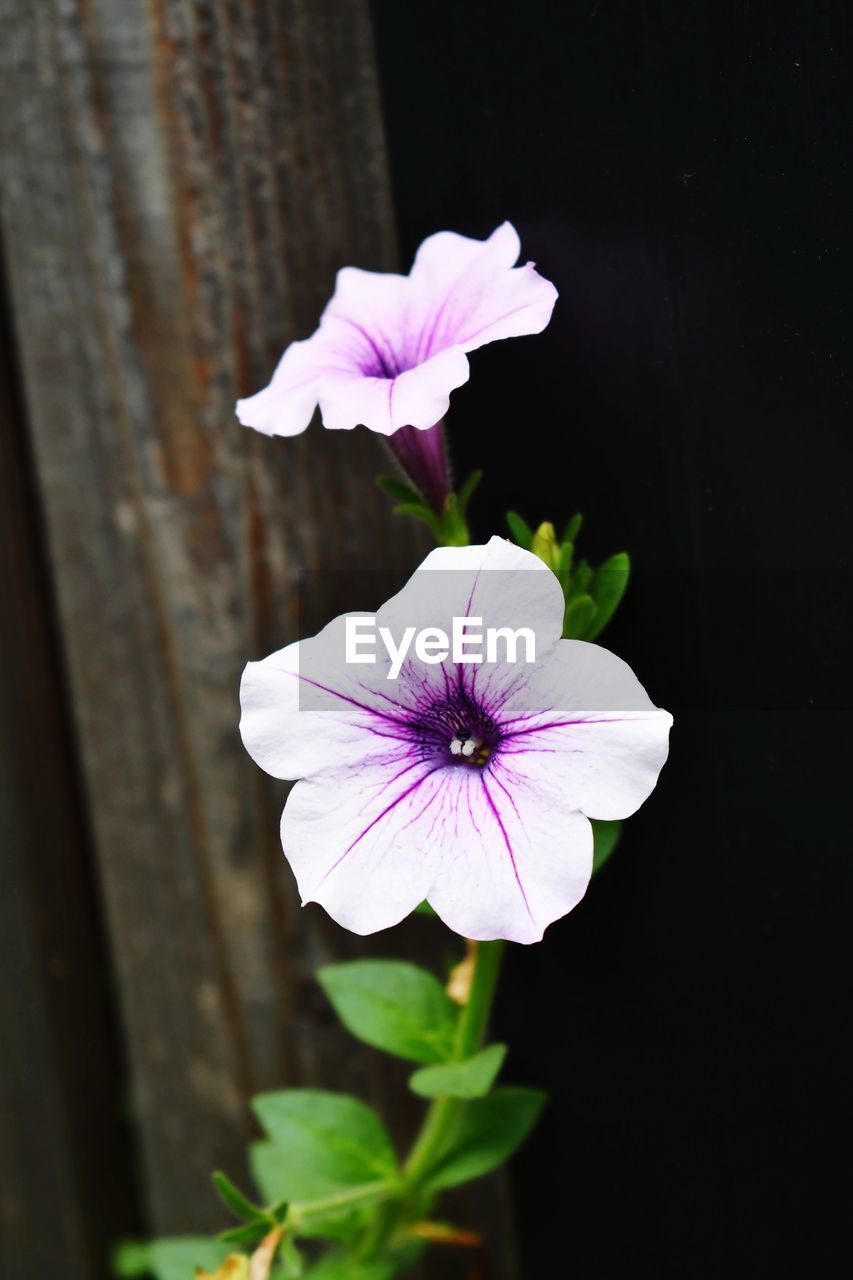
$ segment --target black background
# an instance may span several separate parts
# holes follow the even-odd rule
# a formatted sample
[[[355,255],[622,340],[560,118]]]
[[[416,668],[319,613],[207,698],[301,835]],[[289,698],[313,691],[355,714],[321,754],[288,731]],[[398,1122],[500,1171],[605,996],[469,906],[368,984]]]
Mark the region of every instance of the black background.
[[[849,1274],[848,1209],[842,1174],[850,1064],[845,1044],[851,876],[850,698],[847,629],[851,560],[851,58],[845,5],[579,3],[488,6],[451,0],[377,0],[375,18],[392,168],[404,260],[424,236],[443,227],[482,237],[506,217],[519,228],[524,252],[561,291],[553,322],[543,336],[496,344],[472,356],[472,381],[455,394],[448,423],[459,473],[480,464],[487,476],[473,515],[476,535],[500,531],[507,506],[536,521],[586,513],[583,550],[595,560],[624,547],[638,572],[607,643],[630,660],[657,702],[676,713],[671,758],[660,785],[580,908],[531,949],[513,948],[495,1031],[513,1045],[508,1076],[549,1089],[550,1110],[513,1169],[524,1277],[831,1276]]]

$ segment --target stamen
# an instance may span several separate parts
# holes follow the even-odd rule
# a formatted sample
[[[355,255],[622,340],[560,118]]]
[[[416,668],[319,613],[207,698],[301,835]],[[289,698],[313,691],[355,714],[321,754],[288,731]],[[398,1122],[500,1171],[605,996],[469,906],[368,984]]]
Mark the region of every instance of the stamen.
[[[414,737],[426,757],[434,759],[437,755],[447,761],[448,756],[456,766],[463,764],[481,769],[500,748],[501,736],[499,728],[486,709],[476,703],[463,691],[458,691],[443,699],[437,699],[419,712],[417,720],[413,723]]]
[[[458,730],[449,745],[451,755],[461,759],[470,764],[477,765],[483,765],[492,751],[484,742],[463,730]]]

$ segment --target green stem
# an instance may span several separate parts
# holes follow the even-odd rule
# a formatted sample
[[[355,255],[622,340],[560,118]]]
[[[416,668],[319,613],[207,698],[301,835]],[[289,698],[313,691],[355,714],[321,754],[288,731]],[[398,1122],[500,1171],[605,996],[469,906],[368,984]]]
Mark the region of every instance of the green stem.
[[[359,1250],[359,1258],[371,1261],[379,1256],[421,1188],[421,1184],[445,1151],[452,1137],[466,1104],[464,1100],[443,1095],[431,1103],[404,1167],[400,1194],[382,1205]],[[450,1062],[460,1062],[469,1057],[479,1048],[487,1028],[505,944],[500,940],[477,943],[468,999],[461,1012]]]
[[[458,1062],[470,1057],[479,1047],[487,1027],[505,943],[500,941],[478,943],[468,1001],[463,1007],[459,1022],[451,1061]],[[445,1096],[434,1100],[429,1109],[420,1132],[412,1148],[404,1169],[404,1186],[413,1190],[424,1175],[441,1155],[465,1105],[461,1099]]]
[[[389,1180],[363,1184],[351,1189],[317,1200],[291,1204],[288,1210],[287,1219],[290,1226],[297,1228],[307,1219],[331,1213],[367,1202],[385,1199],[394,1193],[398,1188],[397,1183]]]

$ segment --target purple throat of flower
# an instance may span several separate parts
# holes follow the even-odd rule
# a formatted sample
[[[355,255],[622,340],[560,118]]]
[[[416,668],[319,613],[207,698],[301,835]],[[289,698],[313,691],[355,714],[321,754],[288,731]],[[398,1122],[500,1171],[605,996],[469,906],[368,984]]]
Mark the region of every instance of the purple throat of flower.
[[[450,489],[449,466],[443,420],[425,429],[403,426],[386,439],[391,452],[406,476],[414,485],[430,508],[438,514],[442,514]],[[393,395],[395,378],[418,365],[418,357],[408,353],[392,351],[390,344],[380,343],[365,329],[358,326],[371,351],[371,359],[359,368],[363,376],[387,380],[389,397]]]
[[[500,748],[504,736],[499,725],[486,709],[466,691],[460,688],[438,699],[426,703],[415,710],[407,724],[407,735],[416,754],[438,767],[443,766],[483,769],[493,761]]]
[[[424,431],[409,425],[401,428],[388,437],[388,445],[392,454],[405,474],[422,496],[429,507],[439,515],[443,513],[450,490],[450,474],[443,419]]]

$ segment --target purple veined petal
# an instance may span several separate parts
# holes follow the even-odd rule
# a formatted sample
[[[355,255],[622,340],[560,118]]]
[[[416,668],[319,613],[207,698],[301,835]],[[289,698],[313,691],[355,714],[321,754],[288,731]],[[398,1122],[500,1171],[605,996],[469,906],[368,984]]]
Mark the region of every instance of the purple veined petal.
[[[583,894],[592,869],[591,818],[622,818],[633,812],[652,790],[667,753],[671,716],[655,707],[627,664],[597,645],[553,639],[562,617],[562,594],[554,577],[538,559],[497,537],[485,546],[437,549],[404,589],[375,615],[354,615],[373,623],[415,627],[444,624],[449,615],[469,616],[478,609],[492,625],[536,622],[552,639],[534,665],[406,661],[397,679],[389,681],[390,659],[379,651],[372,667],[346,663],[344,635],[353,615],[337,618],[317,635],[248,666],[243,678],[241,733],[257,763],[279,778],[303,778],[292,791],[282,822],[282,841],[305,901],[318,901],[344,926],[363,934],[394,924],[425,896],[450,927],[470,937],[537,941],[548,924],[572,909]]]
[[[324,770],[381,762],[393,766],[407,743],[400,720],[409,710],[403,698],[405,686],[389,686],[384,677],[387,662],[369,666],[352,666],[345,662],[345,629],[347,616],[373,618],[370,614],[342,615],[328,624],[318,635],[294,643],[245,668],[240,688],[241,714],[240,731],[246,749],[258,765],[274,777],[291,781]]]
[[[429,431],[446,413],[451,392],[467,380],[469,371],[465,353],[496,339],[538,332],[547,325],[557,295],[554,286],[538,275],[531,264],[515,268],[520,246],[515,229],[505,222],[483,242],[443,231],[423,242],[409,276],[371,272],[348,266],[338,273],[335,290],[312,337],[287,348],[267,389],[237,402],[239,421],[269,435],[293,435],[305,430],[319,402],[326,427],[346,430],[360,424],[386,435],[407,427]]]
[[[318,334],[304,341],[292,343],[284,352],[268,386],[254,395],[237,401],[237,415],[242,425],[251,427],[267,435],[291,436],[302,433],[309,424],[317,406],[319,389],[350,373],[347,350],[331,346]]]
[[[392,765],[360,765],[319,774],[296,784],[281,819],[282,846],[295,874],[303,903],[318,902],[342,926],[362,935],[397,924],[425,898],[447,836],[454,826],[452,773],[401,752]]]
[[[520,243],[517,233],[510,223],[505,222],[483,241],[447,231],[437,233],[427,238],[417,251],[410,275],[411,284],[420,314],[419,358],[423,359],[447,345],[449,333],[455,329],[460,313],[467,315],[475,310],[479,299],[492,288],[495,278],[507,274],[514,268],[520,253]]]
[[[397,633],[403,626],[451,628],[453,617],[482,617],[482,627],[529,628],[535,632],[537,663],[557,641],[561,635],[564,603],[562,591],[556,578],[538,557],[503,538],[493,536],[487,544],[436,548],[425,559],[400,592],[382,606],[377,615],[377,622]]]
[[[426,431],[443,417],[449,406],[451,391],[466,382],[470,373],[467,358],[460,348],[453,347],[392,378],[367,376],[360,372],[327,382],[320,389],[319,397],[324,426],[334,429],[350,429],[358,425],[364,425],[388,437],[406,425]]]
[[[466,351],[472,351],[493,341],[540,333],[548,326],[558,295],[556,288],[537,273],[533,265],[529,262],[498,279],[478,303],[463,314],[461,307],[458,326],[448,332],[455,332],[457,343]]]
[[[668,738],[673,719],[669,713],[657,709],[645,712],[610,713],[614,719],[591,717],[573,722],[551,720],[547,727],[533,728],[502,743],[500,763],[510,788],[525,790],[535,783],[544,791],[553,787],[555,801],[577,808],[591,818],[610,820],[627,818],[641,806],[654,789],[668,754]]]
[[[567,810],[565,804],[554,804],[552,795],[532,784],[523,791],[509,792],[499,770],[466,770],[460,774],[461,794],[457,804],[458,821],[454,836],[443,843],[441,864],[426,897],[448,928],[476,940],[505,939],[525,944],[540,941],[546,926],[571,911],[583,897],[591,876],[593,843],[591,825],[582,814]]]
[[[526,686],[514,691],[504,704],[504,737],[500,759],[512,786],[526,788],[534,779],[543,790],[551,784],[565,803],[593,818],[613,820],[628,817],[644,802],[654,788],[667,757],[672,715],[655,707],[628,664],[601,646],[573,640],[561,640]]]
[[[483,240],[448,231],[434,233],[423,241],[416,253],[409,278],[417,284],[420,293],[439,299],[461,279],[479,273],[481,280],[487,280],[497,272],[513,268],[517,262],[521,251],[520,239],[513,225],[506,220]]]
[[[484,242],[444,231],[426,239],[417,253],[410,278],[418,300],[418,311],[425,317],[420,326],[419,356],[421,360],[453,344],[469,352],[494,340],[541,332],[548,325],[558,294],[553,284],[539,275],[531,264],[515,267],[520,251],[519,237],[510,223],[501,224]]]
[[[540,664],[530,674],[529,686],[519,695],[519,715],[535,709],[556,708],[572,713],[637,712],[657,709],[628,663],[601,645],[573,639],[560,639],[546,661]]]
[[[410,289],[408,278],[400,274],[374,272],[352,267],[344,267],[337,273],[335,290],[321,317],[320,331],[329,335],[334,343],[355,346],[360,367],[366,375],[392,379],[416,362],[410,346],[408,311]]]

